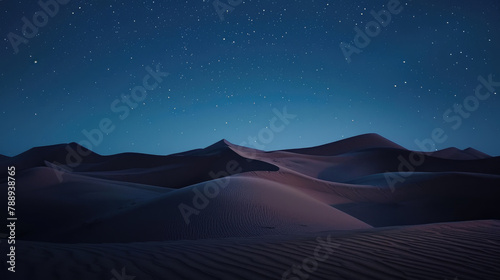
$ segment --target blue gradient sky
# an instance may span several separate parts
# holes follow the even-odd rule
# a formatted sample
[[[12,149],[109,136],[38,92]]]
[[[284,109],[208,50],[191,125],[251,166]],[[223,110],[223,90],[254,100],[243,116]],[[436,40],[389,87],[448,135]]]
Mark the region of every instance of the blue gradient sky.
[[[492,93],[453,130],[458,121],[446,122],[442,115],[455,104],[462,104],[479,84],[478,77],[493,74],[493,81],[500,81],[500,4],[495,0],[467,1],[400,1],[403,8],[359,54],[353,54],[348,64],[338,44],[342,42],[353,45],[356,25],[362,29],[373,19],[369,11],[387,9],[387,1],[246,1],[236,7],[221,20],[210,1],[88,1],[71,1],[59,9],[27,44],[19,44],[17,54],[8,39],[9,32],[22,36],[23,15],[31,21],[34,13],[42,9],[35,1],[22,1],[1,3],[0,27],[4,38],[0,52],[0,92],[2,99],[0,113],[0,154],[12,156],[36,146],[87,140],[82,131],[96,129],[103,118],[109,119],[114,127],[112,133],[104,133],[101,143],[90,148],[101,154],[128,152],[168,154],[207,146],[223,138],[237,144],[259,135],[275,116],[274,108],[297,116],[281,131],[275,133],[269,143],[258,143],[268,150],[313,146],[364,133],[375,132],[410,149],[418,149],[413,140],[429,138],[433,129],[441,127],[449,138],[437,148],[470,146],[493,155],[500,155],[499,139],[500,97]],[[158,64],[170,75],[123,119],[111,109],[111,104],[143,81],[147,66],[155,69]]]

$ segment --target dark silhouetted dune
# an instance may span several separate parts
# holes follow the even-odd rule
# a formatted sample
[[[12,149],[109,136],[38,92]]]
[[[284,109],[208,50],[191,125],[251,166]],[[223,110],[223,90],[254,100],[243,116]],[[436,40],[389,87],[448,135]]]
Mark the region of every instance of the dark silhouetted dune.
[[[325,156],[330,156],[342,154],[372,148],[385,148],[404,149],[403,147],[377,134],[372,133],[368,134],[365,134],[349,138],[335,142],[319,146],[307,148],[284,150],[292,153],[303,154]]]
[[[487,154],[477,150],[473,148],[468,148],[462,151],[469,154],[479,159],[488,158],[492,157],[491,156]]]
[[[468,160],[481,159],[490,158],[490,156],[474,149],[470,148],[468,148],[464,150],[457,149],[452,147],[453,148],[449,148],[430,153],[428,154],[434,157],[438,157],[443,158],[455,160]]]
[[[85,154],[86,156],[81,158],[85,160],[85,162],[95,162],[101,159],[101,156],[76,143],[71,143],[69,144],[63,144],[33,148],[9,159],[9,164],[14,165],[19,169],[26,169],[34,167],[45,166],[44,162],[47,161],[54,162],[58,162],[62,164],[66,164],[69,157],[71,163],[73,160],[72,156],[74,151],[75,154]]]

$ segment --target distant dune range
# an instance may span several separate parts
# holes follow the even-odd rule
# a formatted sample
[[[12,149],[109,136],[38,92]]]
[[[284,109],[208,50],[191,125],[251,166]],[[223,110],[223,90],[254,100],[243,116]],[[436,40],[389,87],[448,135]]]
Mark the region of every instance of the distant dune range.
[[[112,270],[126,268],[127,273],[139,279],[281,279],[284,272],[314,254],[316,238],[331,235],[334,243],[339,245],[324,263],[320,263],[309,279],[456,279],[500,279],[500,157],[492,157],[471,148],[463,150],[450,148],[432,153],[418,153],[422,160],[421,164],[401,173],[401,158],[409,159],[414,153],[376,134],[367,134],[316,147],[268,152],[238,146],[222,140],[206,148],[165,156],[130,153],[102,156],[87,150],[75,143],[34,148],[14,157],[0,156],[0,165],[5,171],[7,166],[16,166],[17,260],[15,279],[113,279]],[[69,150],[87,152],[77,164],[63,167],[68,170],[63,172],[56,166],[65,164]],[[181,215],[180,204],[191,208],[195,213]],[[397,176],[403,180],[391,186],[386,176]],[[0,177],[1,186],[6,189],[6,171]],[[1,242],[1,256],[7,254],[7,244]],[[0,210],[0,218],[5,221],[7,212]],[[7,201],[5,190],[0,195],[1,201]],[[301,279],[297,274],[282,279]],[[0,229],[0,233],[6,234],[6,228]]]

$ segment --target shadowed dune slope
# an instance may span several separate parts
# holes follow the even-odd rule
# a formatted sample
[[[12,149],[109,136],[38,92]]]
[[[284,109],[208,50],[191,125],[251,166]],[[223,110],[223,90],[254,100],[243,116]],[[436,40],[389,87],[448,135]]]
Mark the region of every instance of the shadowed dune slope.
[[[285,150],[287,152],[299,154],[315,155],[324,156],[331,156],[336,155],[372,148],[389,148],[400,149],[404,150],[405,148],[377,134],[371,133],[352,137],[335,142],[327,144],[314,147],[297,149],[293,149]]]
[[[275,166],[264,162],[244,158],[237,154],[221,141],[222,144],[215,144],[205,149],[201,149],[188,155],[180,155],[160,156],[131,153],[126,153],[109,156],[103,156],[93,153],[74,143],[66,145],[59,145],[35,148],[5,161],[5,165],[13,165],[19,173],[34,167],[49,166],[66,172],[82,174],[88,176],[105,179],[174,188],[179,188],[206,181],[239,173],[258,170],[275,171],[279,169]],[[90,154],[87,156],[79,156],[78,151],[84,150]],[[66,162],[65,158],[71,159]]]
[[[463,150],[462,150],[455,148],[448,148],[441,150],[431,153],[426,153],[429,155],[434,157],[450,159],[457,160],[469,160],[480,159],[489,158],[490,156],[483,153],[474,149],[470,148]]]
[[[18,228],[18,239],[39,240],[55,242],[118,242],[155,241],[181,239],[194,239],[239,236],[255,236],[271,234],[285,234],[337,229],[341,230],[366,228],[370,226],[319,200],[279,182],[250,176],[234,176],[194,185],[178,190],[139,184],[118,182],[72,174],[66,175],[64,183],[59,183],[54,176],[50,180],[46,173],[52,171],[48,168],[36,168],[29,171],[18,179],[19,184],[32,187],[19,189],[17,196],[19,201],[18,214],[24,217]],[[44,217],[52,215],[51,224],[47,227]],[[188,210],[181,211],[181,204]]]
[[[388,172],[411,171],[416,173],[423,172],[462,172],[486,174],[500,175],[500,157],[492,157],[483,159],[467,160],[455,160],[430,156],[419,153],[412,153],[412,151],[382,148],[383,149],[369,149],[357,152],[333,156],[317,156],[292,154],[278,151],[265,154],[260,154],[257,158],[262,161],[266,161],[283,168],[290,169],[307,175],[316,178],[336,182],[347,182],[351,180],[373,174],[378,174]]]

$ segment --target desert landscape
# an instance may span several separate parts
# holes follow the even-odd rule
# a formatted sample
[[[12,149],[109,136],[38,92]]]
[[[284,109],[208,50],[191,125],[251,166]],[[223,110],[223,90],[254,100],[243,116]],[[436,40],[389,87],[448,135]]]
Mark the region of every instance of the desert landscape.
[[[34,148],[14,157],[0,156],[1,167],[16,166],[16,230],[15,273],[8,274],[4,260],[1,279],[295,279],[500,279],[500,157],[492,157],[471,148],[463,150],[451,148],[433,153],[412,152],[376,134],[366,134],[316,147],[266,152],[236,145],[224,140],[205,148],[164,156],[128,153],[104,156],[92,152],[74,143]],[[9,253],[8,232],[4,227],[0,232],[5,237],[0,244],[2,257]],[[2,189],[7,189],[7,177],[2,177]],[[7,200],[7,192],[1,192],[1,200]],[[7,212],[2,211],[0,217],[5,221]]]
[[[0,280],[392,280],[500,280],[500,54],[500,0],[412,1],[389,0],[373,1],[254,1],[232,0],[163,1],[120,1],[20,0],[0,2],[0,24],[4,40],[0,52],[0,190]]]

